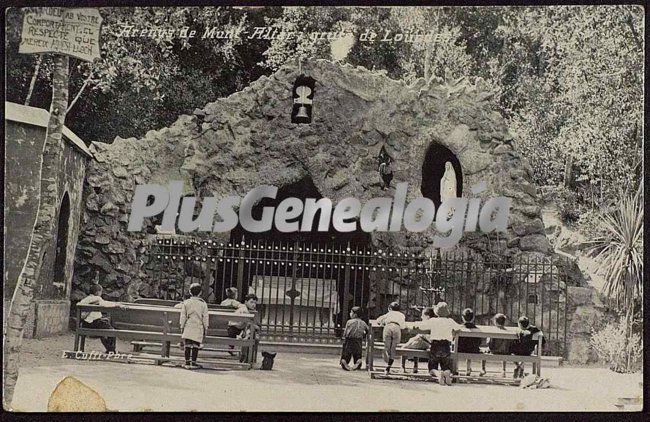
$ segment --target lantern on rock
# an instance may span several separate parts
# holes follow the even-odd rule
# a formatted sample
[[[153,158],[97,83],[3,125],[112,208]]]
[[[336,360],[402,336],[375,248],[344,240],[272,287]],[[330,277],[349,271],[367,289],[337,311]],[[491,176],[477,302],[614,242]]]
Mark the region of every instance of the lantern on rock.
[[[303,123],[307,124],[311,123],[312,119],[313,98],[316,81],[312,78],[302,74],[294,81],[293,92],[293,98],[294,102],[292,110],[291,119],[292,123],[298,124]]]

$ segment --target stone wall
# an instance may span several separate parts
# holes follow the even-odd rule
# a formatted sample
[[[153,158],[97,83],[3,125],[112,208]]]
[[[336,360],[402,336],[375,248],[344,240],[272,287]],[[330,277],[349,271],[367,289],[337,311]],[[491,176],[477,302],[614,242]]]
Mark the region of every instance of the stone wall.
[[[598,357],[590,344],[591,336],[594,330],[602,327],[608,322],[613,320],[614,314],[607,310],[600,299],[597,291],[592,287],[569,287],[569,305],[567,317],[568,330],[567,331],[567,338],[568,350],[566,356],[569,363],[580,364],[586,364],[598,362]]]
[[[26,257],[38,207],[38,191],[41,160],[48,116],[47,111],[6,102],[5,135],[5,167],[7,178],[5,182],[5,210],[4,233],[5,242],[4,279],[4,302],[9,305]],[[65,197],[69,203],[67,243],[61,272],[55,273],[55,263],[57,240],[57,226],[53,231],[50,242],[46,247],[42,269],[34,289],[34,306],[29,315],[24,336],[51,334],[60,329],[67,330],[74,257],[81,221],[83,184],[86,166],[90,156],[79,139],[66,128],[63,137],[64,142],[62,162],[57,181],[61,195],[56,205],[52,204],[57,210],[57,216]],[[45,320],[39,322],[39,310]],[[52,300],[58,301],[58,307],[52,305]],[[52,322],[58,318],[62,318],[60,322]],[[74,141],[68,136],[76,137]]]
[[[67,331],[69,327],[70,307],[70,301],[66,299],[52,300],[42,299],[32,302],[28,313],[26,322],[24,327],[23,336],[28,339],[35,338],[41,338],[61,333]],[[6,320],[11,300],[4,299],[3,315]]]
[[[5,280],[4,289],[6,297],[10,299],[25,259],[38,207],[38,199],[37,192],[39,181],[40,157],[45,139],[45,128],[7,120],[5,140],[6,144],[6,155],[5,159],[6,173],[10,178],[5,185]],[[34,290],[35,299],[64,299],[69,296],[75,250],[80,226],[83,182],[88,158],[67,142],[63,150],[62,168],[59,173],[60,177],[58,181],[61,194],[57,208],[59,209],[64,196],[67,192],[70,206],[67,249],[66,254],[67,260],[64,280],[57,284],[53,284],[54,262],[56,254],[56,230],[52,235],[52,240],[47,248],[42,270]]]

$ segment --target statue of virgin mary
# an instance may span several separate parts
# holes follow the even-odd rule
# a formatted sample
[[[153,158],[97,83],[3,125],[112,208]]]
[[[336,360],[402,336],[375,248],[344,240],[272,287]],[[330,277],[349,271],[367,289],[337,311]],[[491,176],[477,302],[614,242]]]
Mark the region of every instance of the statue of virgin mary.
[[[441,203],[444,203],[447,199],[456,197],[457,189],[457,184],[456,175],[455,171],[451,162],[445,162],[445,171],[441,179],[440,184],[440,195]],[[450,209],[448,216],[451,217],[453,214],[453,209]]]

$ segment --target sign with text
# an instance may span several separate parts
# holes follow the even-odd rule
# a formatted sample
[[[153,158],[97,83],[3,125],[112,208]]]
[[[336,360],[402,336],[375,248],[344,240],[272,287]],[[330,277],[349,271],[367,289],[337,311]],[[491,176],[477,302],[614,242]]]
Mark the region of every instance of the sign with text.
[[[65,54],[86,61],[92,61],[100,56],[99,36],[102,19],[97,9],[87,8],[70,9],[60,8],[41,8],[34,12],[27,13],[24,18],[19,53],[31,54],[36,53],[54,53]]]

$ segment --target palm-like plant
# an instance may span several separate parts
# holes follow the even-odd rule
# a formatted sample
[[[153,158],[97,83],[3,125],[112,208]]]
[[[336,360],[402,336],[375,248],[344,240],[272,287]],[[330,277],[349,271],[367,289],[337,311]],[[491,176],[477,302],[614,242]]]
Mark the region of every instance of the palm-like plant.
[[[617,207],[612,213],[603,215],[601,219],[604,234],[593,240],[592,253],[596,254],[596,259],[600,261],[598,271],[605,276],[604,292],[608,299],[614,302],[617,310],[625,315],[625,336],[626,342],[630,339],[633,320],[635,299],[642,298],[643,292],[643,219],[644,213],[642,188],[642,183],[636,193],[624,195]],[[630,357],[628,353],[626,369],[630,364]],[[621,353],[625,353],[626,348],[621,349]]]
[[[592,250],[600,264],[598,270],[605,278],[604,292],[606,296],[614,301],[619,311],[626,311],[632,308],[634,298],[642,297],[643,291],[643,221],[644,211],[641,185],[635,193],[624,196],[613,213],[603,215],[601,221],[604,233],[593,241],[594,245]]]

